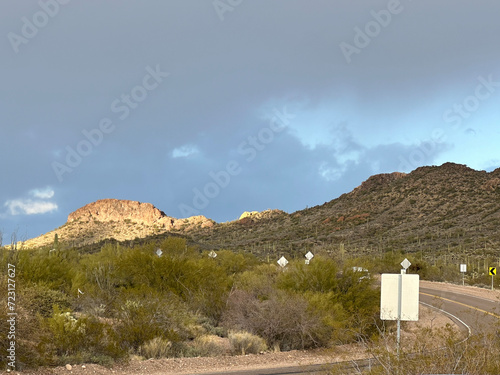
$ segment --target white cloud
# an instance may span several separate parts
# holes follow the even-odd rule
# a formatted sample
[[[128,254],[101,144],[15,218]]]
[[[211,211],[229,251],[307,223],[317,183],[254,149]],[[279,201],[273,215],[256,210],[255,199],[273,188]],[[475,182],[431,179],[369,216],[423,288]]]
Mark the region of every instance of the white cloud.
[[[3,206],[7,208],[7,214],[15,216],[18,215],[35,215],[48,213],[58,209],[58,205],[50,199],[55,195],[54,189],[47,187],[45,188],[39,188],[28,191],[28,195],[32,198],[27,198],[23,197],[6,201]]]
[[[42,214],[54,211],[58,209],[58,205],[56,203],[48,201],[25,199],[17,199],[13,200],[9,200],[3,205],[8,208],[9,213],[12,215],[31,215]]]
[[[319,168],[319,173],[325,180],[330,181],[336,181],[340,180],[353,165],[357,165],[358,163],[353,161],[349,161],[341,164],[336,161],[333,166],[328,163],[323,161]]]
[[[49,199],[53,197],[55,193],[54,194],[54,190],[48,187],[44,189],[35,189],[30,191],[29,194],[36,198],[43,199]]]
[[[196,146],[187,144],[189,145],[184,145],[180,147],[176,148],[172,151],[172,157],[175,158],[186,157],[190,156],[199,152]]]

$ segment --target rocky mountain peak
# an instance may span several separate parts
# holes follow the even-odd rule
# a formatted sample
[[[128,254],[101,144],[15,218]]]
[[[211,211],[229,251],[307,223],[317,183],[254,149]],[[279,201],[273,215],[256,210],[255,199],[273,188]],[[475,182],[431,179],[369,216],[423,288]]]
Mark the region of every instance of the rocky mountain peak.
[[[141,224],[151,225],[157,223],[168,216],[153,205],[149,203],[143,203],[136,201],[112,199],[102,199],[84,206],[69,214],[67,222],[70,223],[74,221],[85,221],[94,220],[104,222],[129,220]]]
[[[193,230],[209,228],[217,224],[212,220],[200,215],[182,219],[178,219],[168,216],[152,204],[129,200],[109,199],[103,199],[88,204],[69,214],[67,223],[57,229],[25,242],[26,247],[39,247],[53,244],[55,234],[58,234],[59,241],[76,246],[86,245],[109,239],[114,239],[118,241],[128,241],[137,238],[143,238],[168,232],[186,233]]]

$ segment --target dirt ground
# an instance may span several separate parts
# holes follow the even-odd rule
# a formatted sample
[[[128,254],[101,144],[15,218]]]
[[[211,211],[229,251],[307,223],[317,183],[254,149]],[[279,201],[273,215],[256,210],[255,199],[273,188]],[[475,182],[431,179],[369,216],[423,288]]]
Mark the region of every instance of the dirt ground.
[[[96,365],[89,364],[85,365],[73,365],[70,371],[65,367],[60,367],[49,369],[40,369],[34,372],[23,372],[19,374],[48,375],[76,374],[80,375],[87,374],[110,375],[114,374],[137,375],[177,375],[198,374],[210,372],[221,372],[253,369],[328,363],[334,361],[340,361],[350,358],[363,358],[363,351],[355,345],[349,345],[330,350],[295,351],[239,356],[180,358],[174,358],[154,360],[133,360],[126,366],[118,365],[111,369]],[[16,371],[9,374],[17,374]]]
[[[10,374],[56,375],[69,374],[81,375],[85,374],[110,375],[147,375],[175,375],[200,374],[210,372],[222,372],[266,368],[328,363],[350,359],[350,360],[359,359],[366,357],[365,349],[359,345],[346,345],[329,349],[304,351],[272,352],[255,355],[215,357],[174,358],[155,360],[141,360],[133,359],[127,366],[117,365],[111,369],[92,364],[82,365],[71,365],[71,369],[63,367],[40,369],[34,372],[11,372]],[[420,320],[416,322],[405,322],[403,326],[402,340],[412,338],[416,329],[420,327],[439,328],[449,324],[454,325],[453,321],[445,315],[436,313],[425,306],[420,306]],[[500,291],[492,291],[468,286],[464,287],[450,284],[421,281],[421,286],[437,288],[444,290],[456,291],[500,302]]]

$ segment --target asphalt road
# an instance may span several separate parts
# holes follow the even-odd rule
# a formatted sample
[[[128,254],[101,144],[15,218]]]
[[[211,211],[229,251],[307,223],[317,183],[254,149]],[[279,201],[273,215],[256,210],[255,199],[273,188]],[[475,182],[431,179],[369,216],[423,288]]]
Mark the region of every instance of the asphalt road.
[[[500,317],[500,302],[484,298],[466,294],[466,287],[463,293],[457,292],[444,291],[427,287],[420,287],[420,301],[429,304],[445,311],[453,315],[452,319],[460,325],[462,322],[471,328],[472,333],[483,332],[497,328]],[[461,320],[457,322],[456,316]]]
[[[310,365],[308,366],[304,366],[284,367],[269,369],[245,370],[233,371],[227,372],[205,373],[199,375],[221,375],[225,374],[238,375],[302,375],[306,374],[310,375],[315,374],[326,374],[326,371],[321,371],[325,369],[325,365]]]
[[[448,316],[467,332],[486,332],[493,329],[497,330],[500,319],[500,302],[466,294],[466,288],[461,292],[441,291],[437,286],[435,289],[426,285],[426,287],[420,287],[420,301],[421,303],[433,306]],[[240,375],[285,375],[326,374],[325,365],[310,365],[312,366],[289,367],[276,368],[253,370],[243,370],[228,372],[207,373],[202,375],[219,375],[223,374]],[[363,361],[357,361],[360,368],[369,365]],[[345,366],[351,366],[347,362]]]

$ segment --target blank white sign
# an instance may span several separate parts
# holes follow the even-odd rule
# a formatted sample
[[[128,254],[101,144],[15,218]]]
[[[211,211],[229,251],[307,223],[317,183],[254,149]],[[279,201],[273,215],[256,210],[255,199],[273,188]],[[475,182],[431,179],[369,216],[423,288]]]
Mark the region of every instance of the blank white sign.
[[[398,314],[399,284],[399,278],[401,277],[402,290],[401,291],[401,321],[418,321],[419,317],[419,274],[382,274],[381,283],[381,311],[380,318],[383,320],[398,320]]]
[[[460,272],[465,273],[467,272],[467,265],[465,264],[460,264]]]

